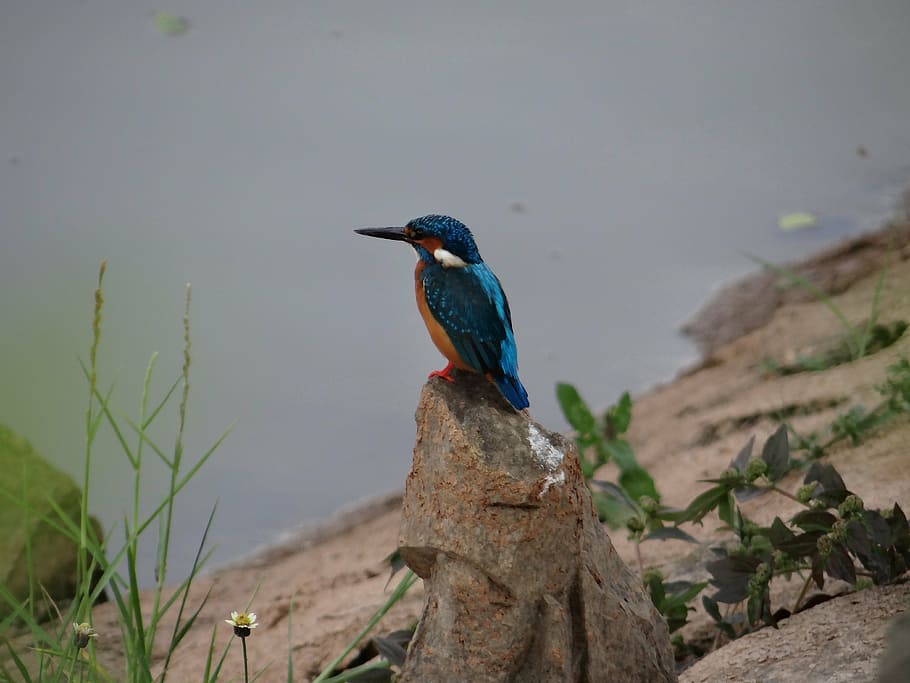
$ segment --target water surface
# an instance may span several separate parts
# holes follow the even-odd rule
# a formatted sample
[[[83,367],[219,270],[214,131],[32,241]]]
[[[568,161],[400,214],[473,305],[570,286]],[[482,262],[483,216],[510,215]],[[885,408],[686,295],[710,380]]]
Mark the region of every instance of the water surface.
[[[166,7],[146,2],[6,2],[0,10],[0,339],[0,418],[64,469],[81,478],[86,388],[76,359],[87,354],[92,290],[100,258],[109,259],[101,373],[124,410],[135,416],[144,368],[152,352],[160,351],[155,391],[160,394],[179,373],[183,283],[193,282],[193,357],[187,457],[195,457],[236,417],[234,433],[180,501],[174,568],[185,571],[210,507],[220,501],[212,536],[218,563],[246,553],[290,527],[327,516],[352,500],[401,487],[409,465],[416,397],[428,371],[443,366],[415,311],[411,281],[414,256],[402,245],[354,237],[353,227],[397,224],[429,212],[451,213],[471,225],[510,297],[524,382],[536,417],[553,428],[564,428],[552,393],[555,381],[572,381],[598,406],[671,377],[696,354],[675,331],[719,283],[752,268],[743,251],[774,260],[791,259],[879,223],[910,176],[910,89],[908,85],[910,6],[902,0],[860,3],[640,2],[360,3],[340,1],[235,3],[198,0]],[[133,491],[128,469],[109,438],[95,456],[93,510],[111,525],[120,519]],[[777,216],[798,209],[816,212],[821,227],[792,235],[776,230]],[[188,16],[191,31],[177,38],[157,31],[153,15],[162,8]],[[160,473],[144,480],[148,507],[159,497],[166,478]],[[159,438],[171,448],[176,414],[164,414]]]

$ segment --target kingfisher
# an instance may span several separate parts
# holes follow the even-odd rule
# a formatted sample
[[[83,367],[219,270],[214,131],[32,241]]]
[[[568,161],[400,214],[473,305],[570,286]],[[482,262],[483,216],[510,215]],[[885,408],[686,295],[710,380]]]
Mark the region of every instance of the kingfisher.
[[[470,229],[456,218],[440,215],[428,215],[411,220],[403,227],[366,228],[354,230],[357,234],[409,243],[417,252],[418,259],[415,271],[415,290],[418,309],[434,344],[449,363],[443,370],[431,372],[429,378],[438,377],[453,383],[450,373],[454,368],[482,374],[495,384],[514,409],[521,411],[529,406],[528,395],[518,376],[517,350],[512,328],[510,308],[504,291],[497,277],[482,259]]]

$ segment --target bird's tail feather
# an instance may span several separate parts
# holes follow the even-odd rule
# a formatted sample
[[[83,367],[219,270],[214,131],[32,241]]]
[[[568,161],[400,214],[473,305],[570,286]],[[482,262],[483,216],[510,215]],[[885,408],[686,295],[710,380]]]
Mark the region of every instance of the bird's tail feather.
[[[523,410],[529,406],[528,394],[518,377],[514,376],[501,375],[495,378],[495,382],[500,391],[503,395],[516,410]]]

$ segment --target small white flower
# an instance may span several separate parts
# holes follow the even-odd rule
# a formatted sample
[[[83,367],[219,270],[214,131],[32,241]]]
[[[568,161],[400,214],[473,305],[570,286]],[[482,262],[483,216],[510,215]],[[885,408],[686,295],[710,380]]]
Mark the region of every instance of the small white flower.
[[[250,613],[231,611],[231,618],[224,621],[233,627],[235,635],[242,637],[246,637],[250,635],[250,631],[258,626],[256,613]]]
[[[79,623],[73,622],[75,644],[77,648],[82,649],[86,647],[92,638],[97,638],[98,635],[92,626],[88,622]]]

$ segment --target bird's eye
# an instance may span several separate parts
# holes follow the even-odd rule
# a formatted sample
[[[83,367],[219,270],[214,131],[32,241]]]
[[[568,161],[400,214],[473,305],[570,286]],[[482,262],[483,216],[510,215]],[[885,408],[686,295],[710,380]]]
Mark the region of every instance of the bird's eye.
[[[416,239],[421,239],[425,237],[425,233],[423,229],[418,227],[414,227],[410,229],[411,238]]]

